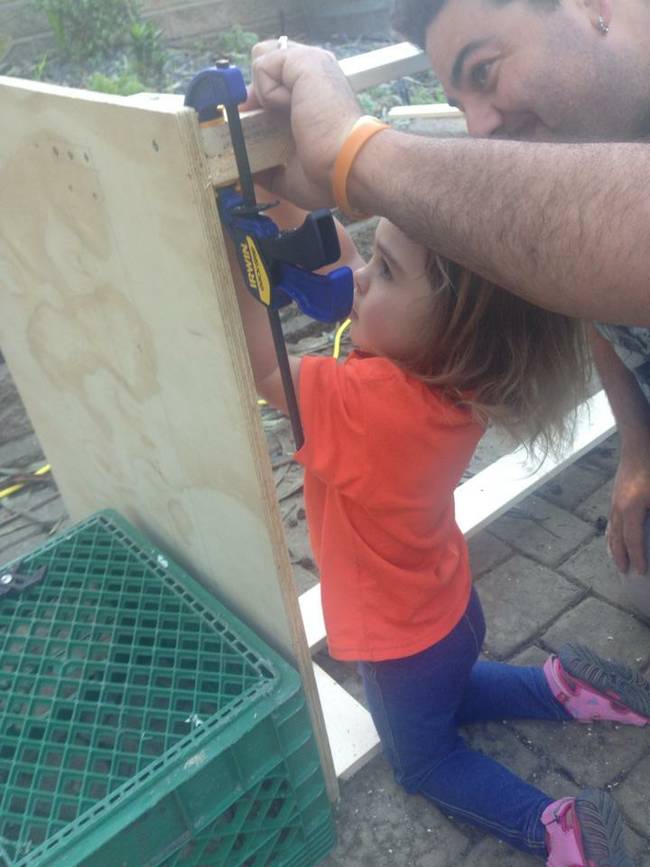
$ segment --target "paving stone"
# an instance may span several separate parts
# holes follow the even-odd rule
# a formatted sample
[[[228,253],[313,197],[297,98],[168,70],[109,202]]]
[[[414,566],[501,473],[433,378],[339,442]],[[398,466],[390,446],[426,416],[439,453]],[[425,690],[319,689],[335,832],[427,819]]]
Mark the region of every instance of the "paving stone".
[[[581,786],[590,786],[601,788],[614,783],[631,770],[648,750],[648,733],[636,727],[616,726],[606,723],[597,723],[586,725],[572,722],[534,721],[519,720],[511,723],[513,729],[540,751],[547,755],[551,763],[563,769]]]
[[[32,425],[6,364],[0,362],[0,427],[3,443],[33,432]]]
[[[609,601],[626,608],[632,611],[633,605],[625,590],[620,574],[609,555],[605,538],[600,535],[581,548],[566,562],[561,566],[560,571],[568,577],[578,581],[585,586]]]
[[[308,571],[316,573],[317,569],[313,557],[309,541],[306,521],[304,520],[297,520],[293,526],[285,526],[285,537],[289,551],[291,561],[294,565],[298,564]]]
[[[462,734],[471,748],[479,751],[503,765],[520,777],[527,780],[539,765],[539,759],[534,753],[518,740],[513,731],[501,722],[490,722],[481,724],[465,726],[462,730]]]
[[[582,503],[575,509],[575,514],[583,520],[595,525],[598,524],[601,529],[600,531],[604,532],[609,513],[613,488],[613,479],[610,479],[607,483],[601,486]]]
[[[577,461],[580,466],[592,470],[600,471],[607,477],[613,476],[617,470],[619,457],[619,433],[615,433],[599,445],[591,449]]]
[[[44,454],[41,446],[35,434],[31,433],[21,437],[0,443],[0,466],[24,468],[38,462],[45,462]]]
[[[541,565],[521,556],[517,555],[484,576],[479,583],[479,593],[485,609],[488,626],[486,646],[490,654],[502,658],[512,653],[525,642],[531,640],[566,607],[575,603],[582,592],[564,578]]]
[[[305,569],[301,564],[292,564],[294,580],[298,594],[302,594],[308,590],[318,582],[318,576],[312,571]]]
[[[30,525],[31,526],[24,527],[22,531],[14,533],[8,539],[0,539],[0,564],[6,564],[29,553],[32,550],[47,539],[47,534]]]
[[[300,465],[292,463],[279,468],[274,472],[274,476],[276,487],[276,493],[280,501],[299,487],[301,491],[304,478],[304,468]]]
[[[517,850],[501,841],[491,836],[485,838],[466,855],[459,863],[459,867],[498,867],[535,867],[539,867],[541,862],[539,857],[533,856]]]
[[[524,852],[520,852],[495,837],[485,837],[478,845],[473,847],[460,863],[460,867],[498,867],[536,867],[540,867],[540,859],[533,855],[528,855]]]
[[[647,838],[643,837],[632,830],[626,825],[624,838],[628,851],[636,864],[640,867],[650,867],[650,843]]]
[[[555,567],[581,544],[593,535],[593,528],[568,512],[555,506],[536,496],[531,496],[516,508],[511,510],[492,524],[489,529],[493,534],[513,547],[547,566]]]
[[[650,752],[640,761],[617,791],[616,796],[617,801],[624,811],[630,823],[634,829],[647,839],[650,831]]]
[[[502,562],[512,555],[512,549],[487,531],[481,531],[478,535],[474,536],[468,544],[472,574],[475,579]]]
[[[468,840],[458,824],[452,822],[433,805],[423,798],[409,795],[395,783],[388,765],[381,757],[377,757],[341,787],[341,798],[336,810],[338,843],[333,853],[322,862],[324,867],[433,867],[457,867],[461,856],[468,847]]]
[[[513,450],[513,444],[506,435],[497,428],[489,428],[480,441],[470,463],[468,475],[473,475],[490,465],[496,460],[509,453]]]
[[[523,651],[517,654],[512,658],[511,662],[516,665],[525,666],[533,666],[542,667],[548,656],[548,652],[536,645],[533,645],[528,647]]]
[[[602,485],[603,477],[602,473],[590,468],[582,467],[578,464],[573,464],[563,471],[554,479],[540,488],[538,492],[540,497],[558,507],[573,512],[579,504],[586,499],[598,488]]]
[[[551,798],[557,800],[563,797],[574,796],[580,790],[580,786],[575,783],[563,770],[550,766],[532,781],[537,787]]]
[[[363,683],[361,677],[358,673],[356,663],[352,662],[337,660],[329,656],[328,652],[324,649],[315,654],[314,661],[355,699],[366,708],[367,704]]]
[[[625,662],[637,668],[644,668],[650,658],[650,628],[628,613],[621,611],[606,603],[592,598],[587,598],[573,609],[568,611],[546,631],[542,638],[544,644],[556,651],[566,641],[577,640],[589,645],[594,651],[605,657]]]
[[[53,484],[41,487],[24,490],[8,497],[4,501],[7,507],[0,512],[0,529],[12,515],[11,509],[16,508],[18,516],[16,520],[28,521],[31,519],[18,515],[21,511],[29,514],[34,519],[33,523],[41,522],[48,528],[59,521],[61,517],[67,515],[62,499]]]

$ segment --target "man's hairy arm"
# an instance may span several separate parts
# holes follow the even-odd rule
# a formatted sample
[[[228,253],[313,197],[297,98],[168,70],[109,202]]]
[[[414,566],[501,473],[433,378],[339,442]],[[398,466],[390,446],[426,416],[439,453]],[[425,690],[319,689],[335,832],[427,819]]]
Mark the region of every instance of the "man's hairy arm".
[[[348,180],[348,198],[355,209],[387,216],[417,240],[479,272],[537,304],[580,317],[626,324],[650,325],[650,202],[647,192],[650,175],[650,146],[618,143],[561,145],[484,140],[433,139],[385,130],[368,141],[354,162]],[[292,44],[288,50],[277,50],[277,42],[267,42],[254,47],[253,77],[256,96],[264,107],[290,113],[296,151],[275,174],[275,191],[308,207],[331,203],[332,175],[337,153],[361,111],[334,56],[320,49]]]
[[[350,200],[356,208],[384,215],[402,227],[411,236],[533,302],[570,315],[624,324],[650,325],[650,147],[643,144],[614,143],[565,145],[496,141],[427,139],[386,130],[372,139],[361,152],[352,169],[348,187]],[[391,172],[379,172],[381,166],[391,166]]]

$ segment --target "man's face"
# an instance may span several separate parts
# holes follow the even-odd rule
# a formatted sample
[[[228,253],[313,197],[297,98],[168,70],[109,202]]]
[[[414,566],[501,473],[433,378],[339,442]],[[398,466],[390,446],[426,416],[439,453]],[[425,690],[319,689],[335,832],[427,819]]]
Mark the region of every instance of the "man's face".
[[[497,5],[489,0],[448,0],[427,30],[426,49],[433,67],[446,91],[449,102],[464,109],[470,134],[532,140],[616,139],[633,138],[642,133],[638,101],[629,85],[635,77],[630,61],[625,62],[613,52],[614,42],[594,28],[593,11],[589,6],[566,0],[556,9],[540,9],[523,0]]]

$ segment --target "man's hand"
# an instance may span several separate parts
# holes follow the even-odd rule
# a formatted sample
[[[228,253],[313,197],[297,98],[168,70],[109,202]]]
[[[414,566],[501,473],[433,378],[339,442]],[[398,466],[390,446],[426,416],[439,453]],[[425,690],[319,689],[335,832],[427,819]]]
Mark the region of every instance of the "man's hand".
[[[292,131],[297,151],[288,161],[286,166],[275,173],[272,185],[273,191],[306,208],[333,205],[331,182],[333,167],[340,147],[354,123],[361,114],[359,106],[334,56],[326,50],[290,42],[286,49],[279,49],[277,39],[257,44],[253,49],[253,62],[252,67],[253,91],[246,105],[253,104],[255,99],[265,109],[290,113]]]
[[[645,574],[647,567],[644,537],[644,524],[650,508],[650,407],[634,375],[624,364],[611,344],[593,327],[590,334],[593,358],[613,411],[621,439],[621,456],[614,484],[607,534],[610,550],[619,571],[627,573],[630,567],[639,575]]]
[[[638,575],[645,575],[647,570],[645,527],[646,518],[650,512],[650,434],[645,448],[636,448],[633,453],[622,454],[615,480],[607,532],[608,543],[617,568],[626,574],[630,568]]]

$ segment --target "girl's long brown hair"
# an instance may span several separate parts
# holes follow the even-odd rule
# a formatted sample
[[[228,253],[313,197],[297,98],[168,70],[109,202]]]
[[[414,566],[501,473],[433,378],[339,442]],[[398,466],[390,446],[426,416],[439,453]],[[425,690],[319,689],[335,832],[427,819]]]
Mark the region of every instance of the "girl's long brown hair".
[[[573,435],[576,407],[586,396],[591,368],[585,326],[578,320],[537,307],[459,265],[430,253],[427,267],[434,293],[431,322],[423,323],[422,350],[417,356],[402,361],[407,367],[430,384],[445,391],[452,399],[468,404],[483,423],[492,423],[506,430],[517,443],[523,443],[536,454],[556,453]]]

